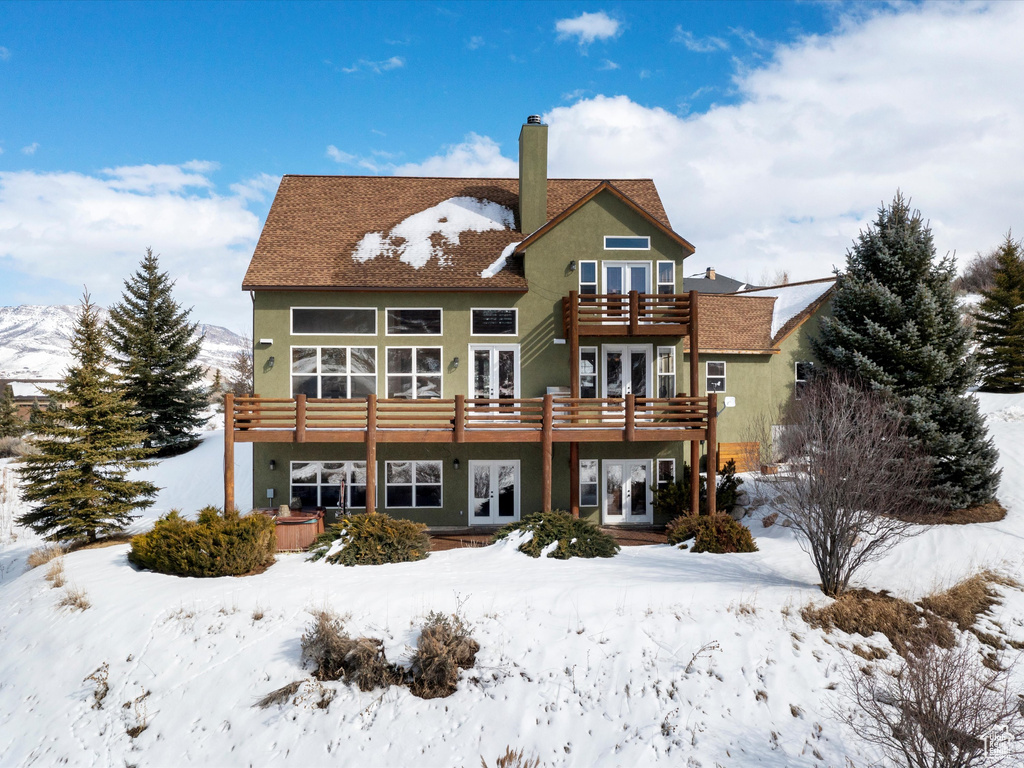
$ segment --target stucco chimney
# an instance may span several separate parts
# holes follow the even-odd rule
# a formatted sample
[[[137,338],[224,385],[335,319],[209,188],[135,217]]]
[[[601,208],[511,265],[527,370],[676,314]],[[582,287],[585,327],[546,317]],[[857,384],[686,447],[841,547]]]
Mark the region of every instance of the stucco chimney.
[[[545,224],[547,220],[547,133],[548,127],[542,123],[539,115],[531,115],[521,129],[519,140],[519,207],[520,229],[524,236],[530,234]]]
[[[705,278],[711,280],[716,280],[716,273],[714,267],[708,267],[706,270]]]

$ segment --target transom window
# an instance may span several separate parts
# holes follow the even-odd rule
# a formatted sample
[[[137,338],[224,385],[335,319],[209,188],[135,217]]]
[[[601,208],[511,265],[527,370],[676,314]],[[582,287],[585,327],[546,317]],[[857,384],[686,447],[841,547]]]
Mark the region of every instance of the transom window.
[[[675,266],[674,262],[668,261],[657,261],[657,294],[675,294]]]
[[[594,507],[598,506],[598,491],[599,485],[598,460],[580,460],[579,465],[579,482],[580,506],[587,507]]]
[[[333,308],[293,307],[291,311],[292,335],[377,335],[377,310],[373,308]]]
[[[715,392],[726,392],[726,363],[722,361],[708,361],[706,364],[706,390],[708,393]]]
[[[581,347],[580,352],[579,374],[580,380],[580,398],[596,398],[598,393],[597,347]]]
[[[604,246],[605,250],[650,250],[650,238],[637,236],[604,236]]]
[[[386,312],[386,335],[442,335],[442,309],[406,308],[388,308]]]
[[[442,506],[442,461],[416,461],[394,462],[388,461],[385,468],[385,498],[387,507],[420,508],[438,508]]]
[[[291,388],[293,396],[303,394],[310,398],[365,398],[368,394],[376,394],[376,348],[372,347],[291,347]]]
[[[313,507],[336,508],[366,508],[366,461],[350,461],[348,462],[290,462],[291,497],[300,499],[304,508]]]
[[[471,334],[475,336],[486,335],[517,335],[517,309],[513,308],[505,309],[471,309]]]
[[[675,347],[658,347],[657,354],[657,381],[659,398],[670,398],[676,395],[676,386]]]
[[[386,349],[387,359],[387,397],[412,399],[427,398],[440,398],[442,394],[442,374],[441,369],[442,347],[390,347]]]
[[[807,361],[795,362],[795,388],[794,392],[796,399],[800,399],[813,373],[814,363]]]

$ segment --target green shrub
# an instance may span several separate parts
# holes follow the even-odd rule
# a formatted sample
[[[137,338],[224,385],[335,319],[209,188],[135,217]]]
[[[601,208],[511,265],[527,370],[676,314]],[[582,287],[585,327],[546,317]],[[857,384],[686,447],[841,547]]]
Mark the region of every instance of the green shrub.
[[[557,510],[549,512],[539,512],[528,515],[519,522],[509,523],[494,534],[493,541],[505,539],[514,531],[533,532],[532,539],[519,545],[518,550],[532,557],[539,557],[543,549],[554,542],[558,544],[547,556],[555,559],[606,557],[613,557],[621,549],[613,538],[592,522],[574,517],[568,512]]]
[[[690,476],[689,465],[683,463],[683,470],[679,478],[674,482],[661,489],[654,487],[654,511],[657,515],[671,518],[688,515],[690,511]],[[736,477],[736,468],[735,461],[730,459],[719,474],[716,486],[716,509],[721,512],[728,512],[737,502],[739,494],[739,487],[743,482],[742,478]],[[699,514],[706,515],[707,487],[707,477],[701,474],[699,490]]]
[[[680,516],[671,521],[666,528],[667,539],[670,544],[681,544],[680,548],[686,548],[685,542],[694,539],[693,552],[710,552],[715,554],[759,551],[750,530],[727,515],[717,514],[712,516]]]
[[[177,510],[173,510],[156,522],[152,531],[135,537],[128,557],[130,562],[139,567],[163,573],[185,576],[208,577],[246,574],[263,569],[273,563],[276,546],[276,537],[273,520],[266,515],[255,513],[242,517],[237,510],[222,514],[217,508],[211,506],[200,510],[197,522],[182,518]]]
[[[429,555],[430,541],[424,524],[398,519],[379,513],[366,513],[347,516],[340,522],[330,526],[326,532],[318,537],[311,550],[311,560],[319,560],[325,557],[328,563],[350,566],[407,562],[425,559]],[[341,548],[330,551],[338,539],[344,540]]]

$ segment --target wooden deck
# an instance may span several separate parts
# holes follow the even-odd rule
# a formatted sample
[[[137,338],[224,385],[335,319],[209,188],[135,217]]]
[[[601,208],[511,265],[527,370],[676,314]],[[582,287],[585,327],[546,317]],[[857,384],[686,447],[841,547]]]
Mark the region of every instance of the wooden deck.
[[[431,551],[443,551],[461,548],[475,548],[487,546],[491,543],[491,538],[497,528],[470,527],[456,530],[430,531]],[[666,543],[665,526],[646,526],[601,526],[602,530],[610,534],[622,546],[635,546]]]

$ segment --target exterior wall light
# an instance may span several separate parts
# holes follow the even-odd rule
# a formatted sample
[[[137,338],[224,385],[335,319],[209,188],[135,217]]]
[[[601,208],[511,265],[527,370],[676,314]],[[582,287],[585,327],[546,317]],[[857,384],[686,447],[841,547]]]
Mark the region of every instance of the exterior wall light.
[[[452,363],[452,368],[456,370],[459,366],[460,361],[459,357],[455,357]]]
[[[269,462],[269,470],[272,471],[276,470],[276,461],[272,459]]]
[[[272,356],[268,358],[266,365],[267,369],[272,369],[274,366],[275,360],[276,359]]]
[[[576,260],[571,260],[569,264],[569,270],[570,272],[574,272],[576,271],[577,265]]]
[[[453,461],[453,467],[456,471],[460,469],[460,461],[458,458],[454,458]]]

